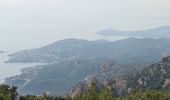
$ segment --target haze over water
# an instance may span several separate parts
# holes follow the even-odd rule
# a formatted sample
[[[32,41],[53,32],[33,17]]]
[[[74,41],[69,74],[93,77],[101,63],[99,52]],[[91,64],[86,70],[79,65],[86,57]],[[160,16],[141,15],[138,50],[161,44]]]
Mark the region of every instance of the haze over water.
[[[6,77],[9,77],[14,76],[20,74],[20,70],[25,67],[32,67],[37,65],[41,65],[37,63],[5,63],[5,61],[6,61],[10,58],[6,55],[8,55],[8,53],[0,53],[0,83],[2,83]]]
[[[125,1],[119,0],[0,0],[0,51],[7,51],[11,53],[21,50],[26,49],[38,48],[49,44],[54,42],[58,40],[69,38],[75,38],[91,40],[101,39],[114,40],[122,39],[122,37],[104,37],[96,35],[95,32],[102,30],[109,27],[113,28],[120,30],[140,30],[152,28],[160,26],[169,26],[170,20],[170,15],[169,11],[170,7],[170,0],[123,0]],[[16,63],[10,64],[5,64],[4,61],[8,59],[7,54],[0,54],[0,81],[7,77],[19,74],[21,68],[34,66],[34,64],[20,64]]]

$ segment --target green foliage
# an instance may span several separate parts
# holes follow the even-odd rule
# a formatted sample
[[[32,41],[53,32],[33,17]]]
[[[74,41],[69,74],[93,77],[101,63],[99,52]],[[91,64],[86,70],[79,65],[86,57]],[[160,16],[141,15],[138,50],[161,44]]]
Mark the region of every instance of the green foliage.
[[[93,94],[89,95],[89,93],[87,93],[76,98],[73,99],[75,100],[170,100],[170,93],[157,91],[144,91],[146,92],[137,91],[133,93],[123,97],[115,97],[112,93],[109,88],[106,88],[106,89],[102,91],[97,93],[98,94],[92,95]]]
[[[17,87],[11,86],[13,87],[11,87],[7,85],[0,85],[0,100],[15,100],[16,99],[18,94],[17,91]]]
[[[170,100],[170,94],[165,92],[154,91],[150,91],[142,92],[139,91],[139,92],[134,93],[128,96],[128,100]]]
[[[19,97],[19,100],[170,100],[170,94],[169,92],[155,91],[145,91],[143,92],[139,91],[135,91],[132,93],[126,96],[122,97],[115,97],[114,92],[114,90],[110,87],[109,86],[104,89],[105,90],[100,91],[96,91],[96,85],[94,84],[92,84],[90,89],[89,89],[87,93],[81,94],[81,95],[71,99],[72,98],[66,97],[52,97],[47,95],[41,96],[36,96],[32,95],[22,96]],[[7,85],[0,85],[0,100],[16,100],[18,94],[16,90],[18,88],[13,86],[11,87]]]
[[[19,100],[67,100],[67,98],[58,97],[44,96],[38,96],[29,95],[25,96],[20,96]]]
[[[100,96],[100,100],[114,100],[115,98],[113,92],[114,92],[110,86],[107,87],[102,91]]]
[[[94,90],[96,89],[95,86],[95,85],[92,87],[91,88],[88,92],[77,97],[72,100],[116,100],[116,97],[114,96],[112,88],[109,86],[104,89],[105,90],[99,91]]]

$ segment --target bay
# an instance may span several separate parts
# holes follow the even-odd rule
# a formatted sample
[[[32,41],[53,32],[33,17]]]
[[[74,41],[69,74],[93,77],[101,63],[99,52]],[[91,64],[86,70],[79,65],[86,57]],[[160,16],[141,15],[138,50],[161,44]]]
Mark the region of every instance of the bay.
[[[5,78],[13,76],[18,75],[22,72],[19,71],[23,68],[28,67],[33,67],[39,65],[43,65],[39,63],[5,63],[5,61],[6,61],[9,59],[8,55],[10,54],[8,53],[0,53],[0,83],[3,83]]]

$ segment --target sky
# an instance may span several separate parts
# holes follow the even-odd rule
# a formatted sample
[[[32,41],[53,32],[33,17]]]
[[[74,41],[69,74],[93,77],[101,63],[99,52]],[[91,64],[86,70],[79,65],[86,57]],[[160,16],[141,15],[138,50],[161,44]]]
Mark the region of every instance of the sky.
[[[170,26],[170,0],[0,0],[0,50],[10,51],[14,51],[39,47],[46,45],[55,41],[60,40],[66,38],[82,38],[91,40],[101,38],[101,37],[95,35],[95,32],[102,30],[106,28],[112,28],[118,30],[140,30],[152,28],[162,26]]]

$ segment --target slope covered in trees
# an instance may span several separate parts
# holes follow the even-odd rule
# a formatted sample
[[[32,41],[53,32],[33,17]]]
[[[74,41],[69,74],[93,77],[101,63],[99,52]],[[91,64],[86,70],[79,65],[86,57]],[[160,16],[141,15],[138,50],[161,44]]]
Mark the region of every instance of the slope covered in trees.
[[[110,79],[107,79],[103,81],[100,81],[93,77],[84,82],[77,85],[69,92],[69,96],[70,96],[73,98],[79,95],[83,95],[89,92],[88,91],[90,88],[91,90],[91,84],[95,84],[95,92],[105,90],[105,88],[109,87],[109,88],[112,92],[110,93],[117,97],[121,97],[134,92],[135,91],[142,91],[138,93],[144,94],[142,92],[155,90],[158,91],[170,92],[170,55],[169,57],[165,57],[160,61],[149,66],[141,71],[134,73],[136,74],[129,75],[122,77],[119,79],[113,78],[111,75]]]
[[[135,88],[143,90],[148,89],[161,90],[165,90],[170,91],[170,56],[168,57],[164,57],[160,62],[156,63],[155,63],[144,69],[140,72],[136,73],[134,76],[130,77],[129,76],[127,80],[130,83],[128,84],[132,86],[132,88]]]
[[[13,86],[11,87],[7,85],[0,85],[0,100],[16,100],[18,95],[17,91],[17,87]]]
[[[21,74],[13,77],[7,78],[5,81],[6,84],[13,85],[17,86],[19,89],[19,93],[26,94],[35,94],[39,95],[42,91],[47,91],[55,95],[55,94],[62,95],[66,93],[76,84],[82,81],[87,77],[93,75],[97,77],[101,80],[111,76],[114,77],[119,77],[124,76],[128,74],[133,73],[142,69],[144,67],[127,64],[129,65],[120,64],[116,63],[112,60],[106,59],[85,59],[81,60],[79,59],[75,59],[73,60],[69,60],[51,64],[47,65],[43,65],[31,68],[27,68],[23,69]]]

